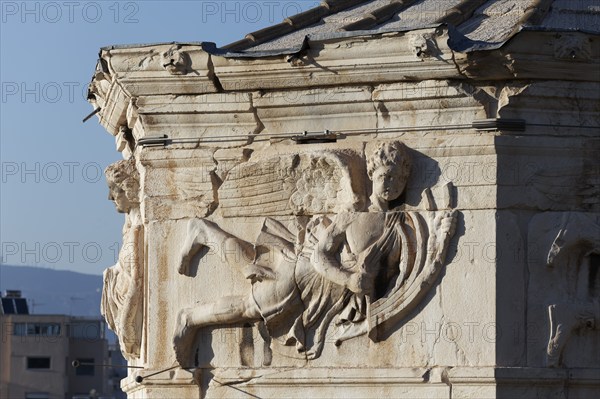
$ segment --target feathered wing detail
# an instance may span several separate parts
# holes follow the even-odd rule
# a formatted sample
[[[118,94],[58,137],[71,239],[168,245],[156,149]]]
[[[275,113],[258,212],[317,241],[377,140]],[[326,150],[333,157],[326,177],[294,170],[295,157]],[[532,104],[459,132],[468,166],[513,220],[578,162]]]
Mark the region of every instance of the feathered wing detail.
[[[142,165],[147,165],[146,172],[143,176],[144,196],[144,216],[152,220],[169,220],[196,217],[201,218],[208,216],[215,208],[217,203],[216,190],[219,182],[215,170],[217,166],[213,158],[213,154],[204,150],[195,150],[190,153],[190,159],[175,158],[171,159],[154,159],[157,155],[148,156],[142,160]]]
[[[578,164],[574,165],[562,166],[559,168],[549,168],[540,170],[535,173],[527,180],[526,185],[531,191],[532,199],[531,203],[537,203],[544,209],[560,210],[565,209],[572,209],[595,210],[600,209],[600,174],[597,167]]]
[[[252,216],[258,213],[265,216],[306,215],[333,213],[358,210],[364,205],[364,199],[353,186],[353,182],[350,176],[350,163],[346,154],[328,151],[274,157],[259,161],[242,163],[231,170],[218,191],[220,209],[224,217]]]
[[[198,173],[192,169],[180,168],[177,172],[172,175],[173,186],[175,190],[176,197],[187,200],[208,197],[212,197],[215,178],[211,169],[210,173]]]

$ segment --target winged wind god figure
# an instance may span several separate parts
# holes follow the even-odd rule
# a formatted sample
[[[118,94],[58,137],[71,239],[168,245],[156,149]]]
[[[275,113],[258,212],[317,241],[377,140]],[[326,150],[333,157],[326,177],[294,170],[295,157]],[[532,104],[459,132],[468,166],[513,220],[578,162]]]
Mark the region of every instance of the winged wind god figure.
[[[105,172],[109,186],[110,193],[109,197],[115,204],[117,211],[126,214],[125,223],[123,229],[123,245],[119,253],[118,262],[113,266],[106,269],[103,274],[103,285],[101,311],[111,329],[117,334],[122,353],[130,361],[139,357],[142,336],[143,314],[143,233],[143,226],[139,206],[140,177],[134,159],[119,161],[108,166]]]
[[[209,326],[263,321],[271,338],[286,346],[294,346],[299,355],[311,359],[319,357],[323,348],[327,331],[334,324],[336,331],[336,344],[364,334],[375,340],[410,312],[430,289],[443,266],[448,245],[455,229],[456,211],[449,209],[438,211],[398,211],[389,208],[403,193],[410,173],[411,159],[407,148],[399,141],[380,143],[367,159],[367,173],[372,183],[372,193],[367,211],[337,209],[331,216],[322,214],[338,206],[310,193],[312,187],[318,186],[322,192],[335,181],[337,185],[329,197],[342,194],[346,199],[352,179],[347,178],[334,154],[322,152],[297,162],[295,177],[287,202],[296,214],[308,214],[316,205],[321,214],[314,215],[294,234],[278,220],[267,217],[255,242],[246,241],[205,219],[189,220],[187,238],[181,249],[179,272],[187,275],[191,259],[209,242],[223,249],[226,266],[240,271],[251,282],[251,293],[244,295],[225,295],[213,302],[182,310],[179,314],[173,341],[176,358],[182,367],[188,367],[191,361],[192,346],[198,329]],[[310,182],[324,175],[338,177],[315,184]],[[359,208],[361,202],[355,198],[349,201]]]

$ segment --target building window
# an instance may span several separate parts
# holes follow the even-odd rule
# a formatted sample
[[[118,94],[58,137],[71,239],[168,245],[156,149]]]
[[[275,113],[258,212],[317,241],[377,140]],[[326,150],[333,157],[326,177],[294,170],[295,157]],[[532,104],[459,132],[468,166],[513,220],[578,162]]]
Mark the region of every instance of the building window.
[[[75,360],[79,363],[79,366],[75,368],[75,374],[78,376],[94,376],[95,367],[93,366],[94,360],[93,358],[79,358]]]
[[[104,338],[103,336],[102,325],[100,321],[94,320],[90,320],[84,321],[71,322],[69,330],[69,338],[92,340],[99,340]]]
[[[37,393],[26,393],[25,399],[49,399],[49,394],[47,393],[43,393],[39,392]]]
[[[61,330],[60,324],[56,323],[15,323],[13,333],[17,336],[60,336]]]
[[[27,357],[27,369],[50,369],[50,357]]]

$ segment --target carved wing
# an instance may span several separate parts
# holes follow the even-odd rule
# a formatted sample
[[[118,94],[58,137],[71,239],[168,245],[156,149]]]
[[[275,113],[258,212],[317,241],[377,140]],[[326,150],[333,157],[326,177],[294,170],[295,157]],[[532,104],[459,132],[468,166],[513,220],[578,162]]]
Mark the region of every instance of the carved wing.
[[[440,272],[443,268],[448,243],[454,232],[454,223],[455,213],[446,211],[439,211],[425,213],[405,212],[406,222],[400,231],[402,243],[402,255],[400,270],[405,272],[398,277],[395,287],[384,296],[370,305],[368,309],[368,323],[369,337],[375,341],[380,340],[387,327],[392,325],[407,317],[410,312],[415,309],[434,284]],[[408,228],[411,224],[415,228]]]
[[[364,205],[364,197],[356,192],[363,191],[356,189],[350,176],[350,161],[345,154],[332,152],[312,152],[310,153],[274,157],[259,161],[242,163],[231,170],[218,191],[219,206],[224,217],[250,216],[259,213],[265,216],[288,215],[308,215],[357,210]]]
[[[196,157],[193,164],[188,165],[175,163],[178,161],[162,162],[152,168],[148,168],[144,179],[146,199],[145,204],[145,211],[148,216],[154,219],[163,220],[171,218],[177,219],[183,217],[204,217],[212,211],[216,204],[216,194],[215,190],[218,185],[218,179],[214,172],[216,164],[208,157],[202,158]]]
[[[565,167],[541,170],[531,176],[526,185],[531,188],[535,197],[539,198],[539,202],[547,209],[569,209],[578,208],[588,210],[598,209],[600,206],[600,174],[597,167],[583,167],[580,165],[574,165]]]
[[[215,183],[215,177],[211,169],[206,174],[203,170],[202,174],[190,168],[179,168],[176,173],[172,173],[173,188],[174,186],[176,197],[187,200],[208,197],[212,198],[213,190]]]

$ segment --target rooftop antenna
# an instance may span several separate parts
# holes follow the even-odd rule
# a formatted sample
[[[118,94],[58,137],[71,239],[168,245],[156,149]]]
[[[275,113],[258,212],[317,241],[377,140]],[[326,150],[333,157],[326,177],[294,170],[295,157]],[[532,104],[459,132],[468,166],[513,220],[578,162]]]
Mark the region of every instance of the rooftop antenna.
[[[31,314],[35,314],[35,310],[36,306],[45,306],[46,304],[47,303],[37,301],[34,299],[32,298],[27,300],[30,304],[31,308]]]
[[[72,296],[70,298],[70,310],[69,315],[72,316],[73,301],[81,300],[85,300],[85,298]]]

